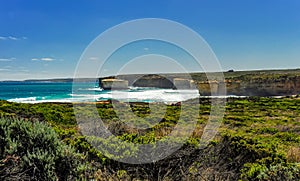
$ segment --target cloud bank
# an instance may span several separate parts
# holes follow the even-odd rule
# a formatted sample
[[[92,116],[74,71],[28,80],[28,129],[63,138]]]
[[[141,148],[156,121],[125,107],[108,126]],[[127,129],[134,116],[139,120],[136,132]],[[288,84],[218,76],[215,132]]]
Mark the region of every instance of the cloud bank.
[[[29,38],[25,37],[21,37],[9,36],[0,36],[0,40],[10,40],[14,41],[21,40],[25,40]]]
[[[13,58],[0,58],[0,62],[10,62],[16,59],[17,58],[11,57]]]

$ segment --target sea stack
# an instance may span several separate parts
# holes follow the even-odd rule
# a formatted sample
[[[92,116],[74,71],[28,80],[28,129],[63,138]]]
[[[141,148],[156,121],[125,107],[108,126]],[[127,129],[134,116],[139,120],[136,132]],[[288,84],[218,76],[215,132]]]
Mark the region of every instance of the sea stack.
[[[191,80],[180,78],[174,78],[173,81],[174,87],[177,89],[190,89],[191,87]]]
[[[102,79],[99,83],[101,88],[103,88],[105,90],[120,89],[128,89],[128,82],[127,80],[117,79]]]

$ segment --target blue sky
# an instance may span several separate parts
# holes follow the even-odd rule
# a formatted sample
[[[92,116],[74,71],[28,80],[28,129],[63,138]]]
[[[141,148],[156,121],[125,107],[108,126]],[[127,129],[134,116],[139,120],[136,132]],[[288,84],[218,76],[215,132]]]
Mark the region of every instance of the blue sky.
[[[142,18],[160,18],[169,19],[184,24],[199,33],[207,42],[215,53],[219,60],[223,70],[233,69],[238,70],[286,68],[300,68],[300,0],[294,0],[173,0],[113,0],[109,1],[93,0],[76,0],[72,1],[62,0],[43,1],[35,0],[0,0],[0,80],[16,80],[34,78],[47,78],[70,77],[74,75],[75,68],[80,57],[85,48],[101,33],[111,27],[126,21]]]

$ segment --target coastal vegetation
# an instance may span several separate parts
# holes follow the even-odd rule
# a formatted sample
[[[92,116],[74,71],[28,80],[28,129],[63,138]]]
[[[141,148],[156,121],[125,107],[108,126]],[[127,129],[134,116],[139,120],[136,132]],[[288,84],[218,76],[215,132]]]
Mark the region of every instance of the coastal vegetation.
[[[275,98],[255,97],[248,98],[228,98],[224,118],[216,136],[205,148],[199,148],[201,137],[210,113],[210,98],[204,98],[200,99],[199,109],[192,106],[185,110],[187,114],[181,115],[181,104],[166,105],[128,104],[116,102],[117,106],[127,106],[139,119],[134,121],[132,115],[117,112],[112,103],[94,103],[73,105],[68,103],[51,103],[25,104],[0,101],[0,180],[136,180],[300,180],[300,99],[296,97]],[[164,159],[144,164],[132,164],[119,162],[100,151],[92,145],[93,139],[82,134],[74,109],[80,109],[82,116],[93,117],[94,109],[105,125],[116,137],[123,141],[142,144],[149,144],[157,142],[170,133],[179,122],[185,125],[185,121],[190,119],[197,120],[197,125],[189,138],[180,149]],[[129,154],[121,152],[120,145],[116,145],[113,138],[107,138],[105,142],[111,150],[119,150],[119,157],[126,158],[139,151],[137,147],[129,148],[133,151]],[[147,129],[134,129],[128,122]],[[154,110],[158,114],[149,114]],[[166,107],[160,111],[159,107]],[[163,115],[161,119],[156,115]],[[190,103],[198,101],[190,100]]]

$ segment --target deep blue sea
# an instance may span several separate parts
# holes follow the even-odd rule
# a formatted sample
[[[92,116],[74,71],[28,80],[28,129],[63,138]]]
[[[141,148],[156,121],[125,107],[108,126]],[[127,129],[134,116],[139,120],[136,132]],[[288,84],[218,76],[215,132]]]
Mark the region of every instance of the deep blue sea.
[[[129,102],[133,101],[142,102],[176,102],[194,98],[199,97],[198,91],[192,90],[177,90],[167,89],[151,88],[131,87],[125,90],[116,90],[112,91],[108,90],[103,90],[93,83],[78,83],[74,84],[71,82],[31,82],[22,81],[18,82],[0,82],[0,100],[7,100],[13,102],[31,103],[50,102],[89,102],[105,100],[111,99],[115,99],[121,101]]]

